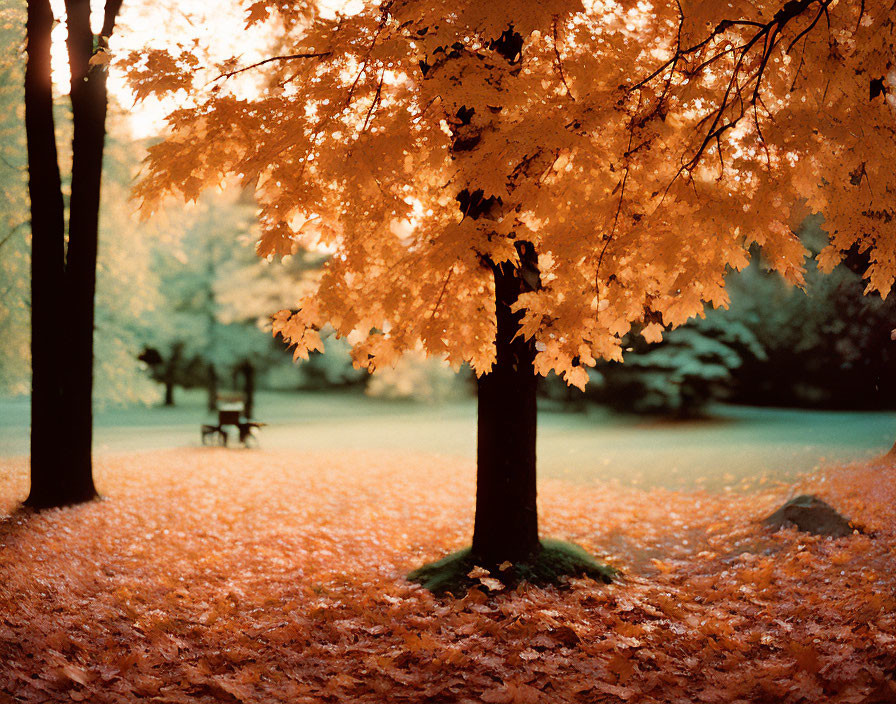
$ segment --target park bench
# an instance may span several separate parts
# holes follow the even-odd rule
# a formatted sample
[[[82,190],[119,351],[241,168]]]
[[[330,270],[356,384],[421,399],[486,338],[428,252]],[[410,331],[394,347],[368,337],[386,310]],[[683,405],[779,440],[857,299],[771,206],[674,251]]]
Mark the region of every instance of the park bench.
[[[257,445],[256,430],[266,424],[243,417],[244,409],[242,404],[229,404],[218,409],[218,421],[216,425],[202,423],[201,430],[202,445],[208,445],[227,446],[229,438],[229,428],[236,428],[238,433],[239,441],[243,446],[248,447]]]

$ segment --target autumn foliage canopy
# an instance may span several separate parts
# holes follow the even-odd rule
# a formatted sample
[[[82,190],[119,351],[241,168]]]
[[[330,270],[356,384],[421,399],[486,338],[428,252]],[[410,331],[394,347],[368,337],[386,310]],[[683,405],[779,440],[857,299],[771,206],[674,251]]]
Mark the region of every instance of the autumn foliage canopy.
[[[534,244],[541,284],[520,297],[523,334],[537,341],[536,372],[556,371],[580,387],[596,358],[621,358],[620,339],[635,326],[649,341],[701,312],[706,304],[725,306],[724,275],[747,264],[752,243],[760,244],[766,263],[798,286],[806,252],[792,229],[808,211],[822,212],[831,243],[820,256],[823,268],[832,268],[845,252],[864,253],[868,290],[887,295],[896,274],[895,174],[888,159],[896,144],[896,35],[891,2],[819,0],[656,3],[606,0],[389,2],[367,5],[355,14],[321,15],[313,3],[260,1],[248,5],[248,24],[268,23],[277,41],[269,59],[252,66],[233,61],[218,66],[211,82],[196,78],[204,55],[200,49],[144,51],[125,59],[138,97],[185,90],[193,102],[169,116],[170,135],[150,151],[149,169],[137,192],[150,209],[169,192],[191,198],[233,174],[254,187],[261,222],[260,255],[288,255],[300,246],[323,247],[334,253],[313,293],[277,318],[275,326],[303,355],[322,346],[317,332],[327,321],[354,344],[355,363],[372,368],[391,362],[400,352],[418,347],[483,374],[493,365],[495,324],[492,263],[518,262],[517,241]]]

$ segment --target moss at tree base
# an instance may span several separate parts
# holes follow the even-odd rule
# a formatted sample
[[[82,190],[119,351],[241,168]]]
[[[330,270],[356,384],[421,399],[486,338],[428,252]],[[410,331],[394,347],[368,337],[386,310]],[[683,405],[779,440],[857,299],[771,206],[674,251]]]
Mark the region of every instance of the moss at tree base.
[[[558,585],[567,577],[588,577],[608,584],[620,575],[618,570],[598,562],[581,547],[573,543],[550,539],[541,540],[542,550],[528,562],[514,564],[502,570],[500,566],[486,565],[472,555],[469,548],[451,554],[440,560],[424,565],[410,573],[406,578],[437,594],[451,593],[456,596],[462,596],[472,586],[500,589],[499,585],[488,586],[489,582],[468,575],[477,567],[489,569],[488,578],[497,580],[506,587],[511,588],[524,581],[539,586]]]

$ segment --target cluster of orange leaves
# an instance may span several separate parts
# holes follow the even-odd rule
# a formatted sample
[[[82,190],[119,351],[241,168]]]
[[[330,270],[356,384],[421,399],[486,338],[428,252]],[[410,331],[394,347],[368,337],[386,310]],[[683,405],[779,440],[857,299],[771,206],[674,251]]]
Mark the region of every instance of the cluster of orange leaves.
[[[547,481],[539,487],[543,534],[578,542],[626,572],[622,582],[608,586],[581,579],[559,589],[522,586],[511,593],[472,589],[462,598],[438,598],[402,579],[405,571],[463,545],[470,535],[474,473],[467,460],[391,453],[296,454],[286,452],[188,449],[98,458],[98,484],[106,498],[90,504],[35,514],[15,508],[27,492],[27,459],[0,461],[0,702],[309,702],[893,702],[896,694],[896,468],[886,461],[829,470],[809,477],[798,487],[780,487],[749,493],[688,493]],[[827,540],[790,531],[771,533],[757,522],[794,490],[816,492],[862,525],[866,533]]]

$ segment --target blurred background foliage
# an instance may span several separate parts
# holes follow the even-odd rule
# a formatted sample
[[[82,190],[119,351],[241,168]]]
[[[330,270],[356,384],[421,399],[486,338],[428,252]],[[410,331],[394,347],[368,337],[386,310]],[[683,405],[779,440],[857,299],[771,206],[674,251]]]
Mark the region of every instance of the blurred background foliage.
[[[27,329],[30,312],[28,307],[30,278],[26,157],[24,127],[23,82],[24,70],[20,55],[24,9],[7,0],[0,1],[0,390],[10,393],[25,393],[28,389],[29,359],[29,342]]]
[[[349,344],[324,330],[325,351],[295,364],[289,351],[270,335],[270,315],[295,303],[326,260],[326,253],[298,252],[283,261],[267,261],[254,256],[254,208],[250,194],[235,189],[208,195],[191,205],[173,204],[146,222],[139,218],[128,191],[139,169],[145,145],[131,138],[121,109],[111,105],[104,176],[98,272],[96,339],[96,399],[98,404],[177,403],[177,387],[208,388],[209,406],[260,388],[285,391],[339,389],[356,390],[384,398],[413,398],[436,402],[474,393],[470,369],[455,372],[440,362],[413,353],[372,377],[352,367]],[[634,330],[624,341],[625,363],[599,362],[584,394],[552,376],[542,382],[542,394],[548,402],[573,410],[599,403],[626,412],[698,417],[715,401],[770,406],[858,409],[896,408],[896,346],[889,334],[896,325],[896,301],[864,296],[861,278],[842,264],[830,275],[822,275],[809,259],[806,291],[791,288],[765,269],[757,253],[751,266],[729,275],[730,309],[708,311],[706,317],[666,333],[661,343],[647,344]],[[22,3],[0,0],[0,395],[27,394],[29,387],[29,312],[30,276],[27,183],[21,58],[23,23]],[[824,244],[823,220],[816,217],[806,220],[798,236],[814,256]],[[62,164],[68,163],[69,115],[60,108],[57,121]]]
[[[798,234],[812,256],[807,262],[805,291],[789,286],[764,267],[760,255],[754,250],[750,266],[727,277],[730,308],[710,310],[705,317],[666,333],[662,342],[648,345],[634,332],[625,339],[625,363],[599,362],[584,395],[566,390],[559,380],[551,378],[545,386],[546,395],[575,407],[588,400],[608,405],[622,411],[693,416],[702,414],[710,402],[721,401],[752,405],[839,409],[891,409],[896,407],[896,343],[889,338],[896,323],[896,300],[864,295],[861,277],[842,264],[830,274],[821,274],[813,260],[826,241],[821,217],[807,218]]]

